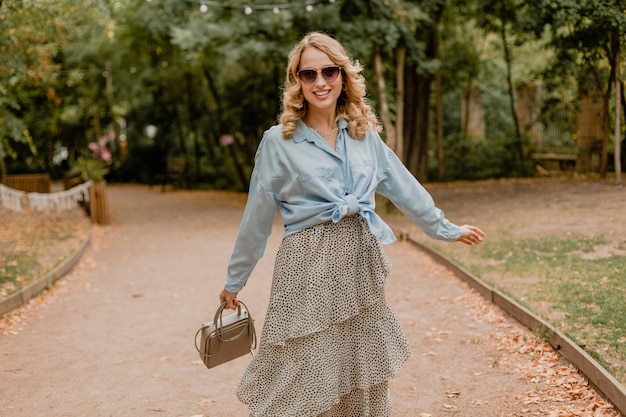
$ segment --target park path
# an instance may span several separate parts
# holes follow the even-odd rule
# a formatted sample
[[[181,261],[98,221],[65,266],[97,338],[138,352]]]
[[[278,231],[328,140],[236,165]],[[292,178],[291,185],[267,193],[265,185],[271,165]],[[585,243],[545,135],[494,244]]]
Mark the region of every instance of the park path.
[[[246,408],[236,400],[234,391],[249,358],[241,358],[211,370],[204,368],[193,346],[193,335],[201,323],[212,318],[246,197],[236,193],[175,190],[162,193],[159,188],[136,185],[109,185],[108,194],[112,224],[94,227],[93,242],[75,269],[29,310],[36,312],[10,332],[0,336],[0,417],[123,417],[146,416],[188,417],[247,417]],[[534,375],[545,371],[545,366],[533,371],[538,356],[551,354],[519,325],[480,298],[450,272],[404,241],[385,247],[394,267],[387,286],[388,300],[409,337],[414,354],[390,386],[396,416],[459,416],[478,417],[547,415],[565,403],[585,411],[593,391],[578,398],[539,396],[549,379],[547,375]],[[269,292],[273,261],[281,236],[281,227],[277,221],[266,251],[241,296],[256,317],[259,332]],[[565,371],[569,366],[557,357],[552,366]]]

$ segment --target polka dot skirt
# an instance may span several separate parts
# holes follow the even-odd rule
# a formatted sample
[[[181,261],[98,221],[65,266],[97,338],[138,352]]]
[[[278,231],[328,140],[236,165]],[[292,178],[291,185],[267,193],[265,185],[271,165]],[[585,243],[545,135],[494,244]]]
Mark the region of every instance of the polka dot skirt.
[[[237,390],[238,398],[249,407],[252,417],[385,417],[391,414],[391,401],[386,382],[396,375],[410,354],[408,342],[394,315],[385,302],[384,285],[390,270],[390,264],[379,241],[372,235],[365,220],[357,216],[335,223],[323,223],[285,237],[277,254],[270,299],[257,354],[248,367]]]

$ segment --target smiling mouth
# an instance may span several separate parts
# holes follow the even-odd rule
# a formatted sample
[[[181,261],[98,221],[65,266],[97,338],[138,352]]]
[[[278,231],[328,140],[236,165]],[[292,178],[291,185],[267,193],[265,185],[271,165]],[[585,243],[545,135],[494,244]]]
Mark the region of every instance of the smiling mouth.
[[[314,92],[313,94],[318,97],[323,97],[327,96],[330,92],[328,89],[327,91],[319,92]]]

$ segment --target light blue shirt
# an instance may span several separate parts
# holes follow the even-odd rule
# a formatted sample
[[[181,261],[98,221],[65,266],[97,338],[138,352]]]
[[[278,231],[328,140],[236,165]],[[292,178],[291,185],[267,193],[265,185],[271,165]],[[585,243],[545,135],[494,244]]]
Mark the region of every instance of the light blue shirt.
[[[243,288],[258,261],[263,254],[279,206],[286,236],[314,225],[330,221],[337,222],[347,215],[358,213],[366,220],[373,234],[385,245],[396,241],[391,229],[375,212],[375,192],[380,193],[391,201],[430,237],[447,241],[456,241],[461,235],[461,228],[447,220],[442,211],[435,207],[432,197],[406,168],[375,131],[369,131],[363,140],[349,137],[346,120],[340,120],[335,150],[314,130],[299,122],[291,140],[284,139],[281,125],[274,126],[265,132],[257,151],[247,202],[229,266],[225,289],[230,292],[238,292]]]

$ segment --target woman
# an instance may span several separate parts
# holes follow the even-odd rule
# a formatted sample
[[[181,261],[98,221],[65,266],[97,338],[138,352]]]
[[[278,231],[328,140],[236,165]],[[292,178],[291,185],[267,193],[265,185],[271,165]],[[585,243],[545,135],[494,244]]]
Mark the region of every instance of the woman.
[[[376,192],[386,196],[431,237],[448,241],[459,241],[470,245],[482,242],[483,232],[472,225],[458,226],[448,221],[429,195],[378,136],[380,127],[365,98],[366,88],[359,63],[350,60],[341,44],[325,34],[314,32],[305,36],[289,55],[280,123],[265,133],[257,151],[248,200],[228,270],[228,278],[219,299],[232,309],[237,306],[236,298],[263,252],[279,206],[285,231],[276,259],[269,304],[257,354],[248,367],[237,390],[237,395],[255,417],[360,416],[388,416],[392,412],[387,381],[395,376],[410,354],[408,343],[395,317],[385,302],[384,285],[391,267],[381,245],[395,241],[392,231],[374,211]]]

